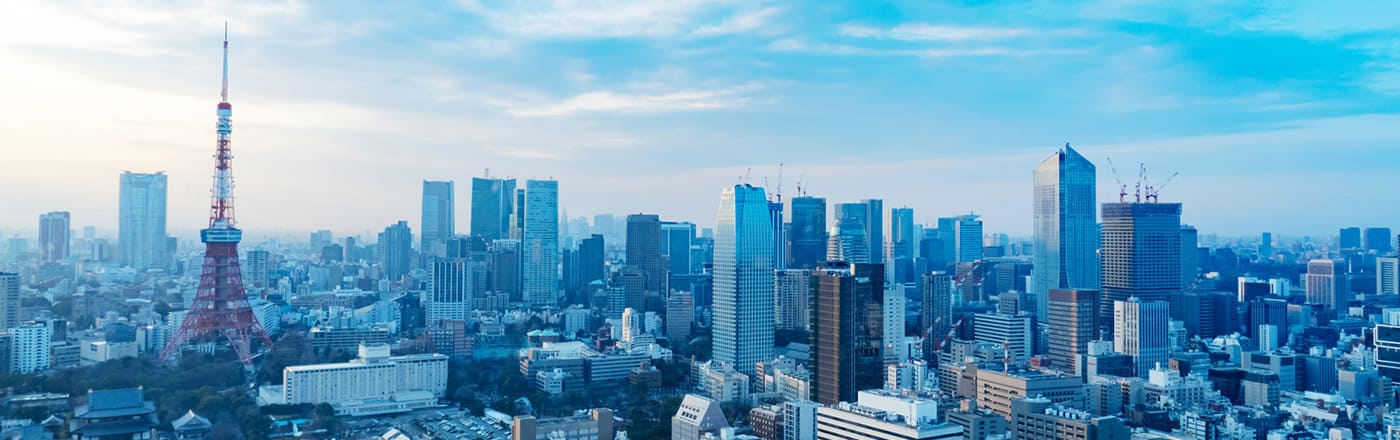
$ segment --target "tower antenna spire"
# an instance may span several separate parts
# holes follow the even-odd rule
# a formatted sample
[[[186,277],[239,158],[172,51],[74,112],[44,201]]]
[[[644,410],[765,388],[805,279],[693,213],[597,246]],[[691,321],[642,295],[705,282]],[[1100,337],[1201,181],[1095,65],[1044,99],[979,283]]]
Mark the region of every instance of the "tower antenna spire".
[[[223,60],[222,79],[221,102],[228,102],[228,23],[225,21],[225,31],[223,45]]]

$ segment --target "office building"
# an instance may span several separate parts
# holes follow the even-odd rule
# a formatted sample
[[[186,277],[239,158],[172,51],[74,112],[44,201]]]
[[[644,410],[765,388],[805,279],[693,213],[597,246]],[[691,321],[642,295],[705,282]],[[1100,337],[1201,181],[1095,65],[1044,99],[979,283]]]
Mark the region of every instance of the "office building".
[[[912,208],[904,207],[900,208],[893,208],[890,212],[891,218],[890,222],[891,226],[890,236],[893,249],[892,256],[897,259],[911,259],[916,256],[919,237],[915,236],[917,228],[914,222],[914,212]]]
[[[496,293],[504,295],[511,301],[523,301],[522,294],[522,261],[521,244],[519,240],[504,239],[493,241],[489,247],[490,271],[490,289]]]
[[[431,327],[443,319],[464,321],[470,317],[472,300],[478,275],[475,272],[476,266],[466,258],[431,258],[428,274],[428,289],[424,295],[424,305],[426,324]]]
[[[1098,236],[1096,193],[1096,167],[1067,144],[1063,148],[1041,163],[1034,171],[1033,211],[1034,215],[1033,267],[1030,291],[1037,297],[1036,316],[1042,320],[1048,317],[1048,294],[1051,289],[1085,289],[1094,290],[1099,287]]]
[[[979,407],[988,409],[1009,419],[1012,417],[1012,400],[1027,396],[1041,396],[1071,408],[1085,408],[1085,398],[1082,378],[1034,371],[1018,371],[1004,372],[978,368],[975,373],[976,399]]]
[[[1115,351],[1132,357],[1137,377],[1146,379],[1150,371],[1159,364],[1166,364],[1170,351],[1168,339],[1169,304],[1165,301],[1145,301],[1136,297],[1114,302],[1114,329],[1113,338]]]
[[[388,226],[378,235],[378,243],[376,252],[385,278],[391,280],[398,280],[410,271],[412,254],[412,232],[406,221],[400,220],[396,224]]]
[[[1287,341],[1287,333],[1288,323],[1289,305],[1286,300],[1275,298],[1260,298],[1249,303],[1247,310],[1248,320],[1245,327],[1245,334],[1262,345],[1271,345],[1277,347],[1285,345]],[[1273,336],[1272,341],[1265,341],[1260,329],[1269,325],[1280,330],[1269,336]]]
[[[799,330],[806,331],[809,327],[809,306],[808,302],[810,290],[811,271],[804,269],[784,269],[775,271],[774,282],[774,320],[775,328],[779,330]]]
[[[1102,207],[1103,223],[1102,227],[1101,272],[1102,279],[1099,323],[1103,331],[1111,333],[1114,320],[1114,302],[1136,297],[1143,301],[1167,300],[1181,290],[1181,203],[1104,203]]]
[[[806,400],[797,400],[793,401],[785,401],[782,405],[782,414],[781,419],[783,424],[782,433],[782,440],[811,440],[816,438],[816,429],[817,411],[822,405]]]
[[[812,273],[811,294],[813,306],[811,324],[813,391],[815,401],[828,405],[855,399],[857,391],[881,387],[880,372],[884,363],[884,330],[882,309],[884,302],[883,266],[871,264],[854,264],[829,261]]]
[[[120,176],[119,228],[118,244],[120,261],[125,265],[136,269],[163,268],[168,264],[166,222],[167,176],[162,172],[151,174],[134,173],[127,171]]]
[[[757,362],[768,360],[772,357],[774,337],[773,314],[771,309],[773,301],[772,228],[764,188],[747,185],[735,185],[722,191],[714,239],[713,278],[713,359],[731,364],[735,370],[752,376]]]
[[[1393,249],[1391,240],[1393,236],[1390,228],[1384,227],[1369,227],[1364,229],[1363,234],[1363,244],[1366,251],[1372,251],[1383,254],[1391,252]]]
[[[827,218],[826,199],[804,195],[789,199],[790,211],[789,220],[791,225],[788,236],[790,243],[790,267],[810,269],[816,267],[820,262],[825,260],[827,245],[827,229],[826,222]]]
[[[611,440],[615,439],[614,417],[612,409],[596,408],[574,416],[538,419],[531,415],[518,415],[512,419],[511,440]]]
[[[1393,380],[1400,380],[1400,325],[1378,324],[1372,330],[1375,343],[1374,361],[1378,371],[1384,376]]]
[[[1052,288],[1048,292],[1048,328],[1045,334],[1049,357],[1056,369],[1080,375],[1084,373],[1084,357],[1087,353],[1089,342],[1095,340],[1098,329],[1096,322],[1099,294],[1096,290]]]
[[[1326,309],[1335,313],[1340,310],[1345,310],[1349,299],[1346,277],[1346,269],[1341,261],[1324,259],[1315,259],[1308,262],[1305,277],[1305,291],[1306,299],[1309,304],[1320,304]]]
[[[242,267],[242,272],[245,286],[249,289],[259,289],[268,287],[269,281],[269,267],[270,253],[265,250],[250,250],[245,255],[246,260]]]
[[[664,264],[663,271],[676,275],[686,275],[692,273],[691,248],[695,241],[695,225],[687,222],[662,222],[660,226],[661,239],[660,244],[660,254]]]
[[[860,401],[841,403],[816,409],[817,439],[874,440],[953,440],[962,438],[962,428],[956,425],[938,422],[935,402],[910,397],[877,395],[862,391]],[[906,412],[911,408],[918,413]]]
[[[863,218],[865,216],[864,205],[860,204],[838,204],[837,214],[842,216],[836,219],[836,224],[831,229],[828,238],[826,261],[839,261],[864,264],[872,262],[872,257],[869,253],[870,247],[867,242],[866,231]]]
[[[657,215],[651,214],[633,214],[626,217],[626,264],[638,269],[644,278],[644,289],[649,292],[661,292],[666,284],[666,269],[662,266],[661,249],[661,224]]]
[[[687,394],[682,401],[676,413],[672,418],[672,430],[670,438],[674,440],[704,440],[708,434],[718,437],[721,430],[730,427],[720,407],[719,402],[693,394]]]
[[[668,337],[675,343],[685,341],[689,339],[694,318],[695,308],[693,296],[688,292],[674,292],[668,296],[666,304],[665,330]]]
[[[776,270],[786,269],[787,265],[787,232],[788,226],[784,221],[783,203],[779,202],[768,202],[771,230],[773,236],[772,267]]]
[[[47,213],[40,216],[39,232],[40,262],[51,263],[62,261],[70,255],[70,244],[71,238],[70,213],[65,211]]]
[[[974,320],[974,339],[978,342],[995,344],[1004,351],[1004,356],[1014,362],[1023,362],[1028,361],[1033,351],[1035,338],[1035,318],[1027,314],[1009,314],[997,312],[976,314]]]
[[[1182,225],[1181,230],[1181,262],[1182,266],[1181,273],[1182,278],[1180,286],[1183,289],[1194,287],[1200,270],[1199,264],[1198,243],[1198,232],[1194,226],[1186,225]]]
[[[19,273],[14,273],[0,272],[0,329],[9,329],[20,325],[20,306],[21,308],[20,295],[21,280]]]
[[[420,251],[423,255],[442,256],[446,254],[446,242],[455,236],[455,210],[453,181],[423,181],[421,215],[421,243]]]
[[[1362,235],[1361,228],[1357,227],[1346,227],[1339,230],[1339,244],[1338,249],[1342,250],[1353,249],[1362,249]]]
[[[864,206],[866,212],[863,218],[866,234],[866,242],[869,247],[870,263],[875,264],[885,264],[885,242],[883,201],[879,199],[863,199],[859,203]]]
[[[956,217],[951,224],[953,228],[950,236],[953,241],[954,258],[952,262],[960,263],[977,261],[982,259],[984,254],[983,239],[983,225],[978,215],[970,214]]]
[[[1043,397],[1028,397],[1013,400],[1009,426],[1012,440],[1037,440],[1044,439],[1067,440],[1111,440],[1126,439],[1130,437],[1131,432],[1121,419],[1115,416],[1101,416],[1097,417],[1073,407],[1065,407]]]
[[[936,271],[924,275],[922,280],[921,321],[920,329],[928,332],[933,338],[940,338],[945,336],[951,328],[952,310],[951,306],[953,285],[953,277],[945,272]]]
[[[503,239],[511,239],[511,222],[516,213],[516,179],[494,179],[488,178],[472,178],[471,224],[470,231],[471,235],[480,237],[488,241]]]
[[[1400,257],[1381,257],[1377,258],[1376,269],[1376,293],[1381,295],[1400,294]]]
[[[528,180],[526,184],[522,238],[522,293],[525,301],[535,306],[557,306],[559,249],[559,237],[558,182],[553,180]]]
[[[328,403],[340,416],[361,416],[403,412],[436,406],[437,402],[446,392],[448,357],[438,353],[400,356],[389,356],[390,347],[385,344],[361,344],[358,358],[342,363],[289,366],[284,368],[284,383],[280,386],[264,387],[259,394],[263,403],[291,405]]]

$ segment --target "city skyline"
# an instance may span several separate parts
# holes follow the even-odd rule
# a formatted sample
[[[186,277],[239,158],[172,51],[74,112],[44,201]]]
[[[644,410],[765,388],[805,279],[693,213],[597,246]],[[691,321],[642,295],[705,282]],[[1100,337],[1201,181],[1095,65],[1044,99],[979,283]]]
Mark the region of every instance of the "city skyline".
[[[71,211],[73,224],[116,229],[116,177],[123,171],[168,173],[168,230],[176,236],[199,228],[208,185],[205,107],[218,69],[209,50],[224,19],[230,21],[240,87],[240,218],[266,232],[330,229],[358,235],[419,213],[418,187],[424,179],[464,182],[490,168],[495,175],[558,180],[565,186],[559,208],[573,214],[652,212],[709,228],[715,192],[748,173],[749,183],[777,189],[777,164],[785,163],[784,196],[793,197],[799,175],[807,192],[835,204],[874,198],[915,209],[917,224],[971,211],[983,215],[990,232],[1031,233],[1029,169],[1067,140],[1099,167],[1097,199],[1111,202],[1117,185],[1103,158],[1113,156],[1124,181],[1135,181],[1133,163],[1146,162],[1151,182],[1181,171],[1162,199],[1192,206],[1182,220],[1207,233],[1251,237],[1261,227],[1282,236],[1328,237],[1341,225],[1385,226],[1395,204],[1356,202],[1389,197],[1374,181],[1392,171],[1397,106],[1392,53],[1375,45],[1393,28],[1380,10],[1358,15],[1298,7],[1190,6],[1188,11],[1124,4],[1050,7],[887,5],[810,8],[774,3],[639,2],[602,18],[575,4],[547,3],[534,14],[515,14],[510,5],[425,6],[374,20],[369,5],[334,10],[325,4],[290,2],[227,11],[131,4],[118,15],[38,3],[20,4],[0,36],[0,58],[17,67],[3,77],[32,86],[16,92],[3,126],[20,148],[0,185],[45,190],[14,192],[0,218],[5,235],[36,230],[38,214]],[[428,21],[426,35],[407,37],[396,31],[434,13],[483,25],[473,31],[454,30],[440,19]],[[284,188],[328,188],[369,203],[343,204],[330,197],[291,197]],[[1308,216],[1278,216],[1274,201],[1292,197],[1316,202]],[[457,203],[458,229],[470,218],[469,203]],[[1307,54],[1314,63],[1289,62],[1274,53]],[[1029,62],[1042,68],[1014,75],[1006,69]],[[1244,61],[1221,56],[1226,49],[1254,57]],[[1002,22],[988,22],[988,12],[1007,12]],[[101,95],[101,106],[74,104]],[[85,130],[65,130],[78,119]]]

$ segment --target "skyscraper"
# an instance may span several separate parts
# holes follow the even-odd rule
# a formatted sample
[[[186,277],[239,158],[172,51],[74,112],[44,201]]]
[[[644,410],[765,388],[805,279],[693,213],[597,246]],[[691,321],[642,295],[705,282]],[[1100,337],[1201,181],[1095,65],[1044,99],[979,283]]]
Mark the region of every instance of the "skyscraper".
[[[243,271],[246,287],[256,289],[267,287],[269,274],[268,269],[270,253],[265,250],[252,250],[246,253],[246,259],[245,270]]]
[[[455,235],[455,212],[454,185],[452,181],[430,181],[424,180],[422,189],[421,226],[421,245],[420,250],[424,255],[439,256],[444,256],[446,252],[445,248],[447,240],[452,239]]]
[[[407,221],[401,220],[396,223],[387,227],[379,234],[376,252],[383,272],[386,279],[397,280],[409,272],[412,253],[412,233]]]
[[[52,212],[41,215],[39,229],[39,242],[42,262],[49,263],[61,261],[70,255],[71,230],[70,221],[70,213],[65,211]]]
[[[773,266],[775,270],[787,269],[787,226],[784,221],[783,216],[783,204],[779,201],[769,203],[770,224],[772,225],[773,243]]]
[[[856,264],[828,261],[825,265],[813,271],[811,285],[813,308],[811,312],[812,392],[817,403],[830,404],[855,400],[856,391],[881,387],[882,378],[879,373],[883,364],[883,323],[882,308],[884,304],[883,267],[873,264]]]
[[[883,203],[881,199],[865,199],[860,202],[865,206],[866,214],[864,218],[866,233],[866,240],[870,248],[869,253],[872,264],[884,264],[884,245],[885,241]]]
[[[1181,226],[1180,221],[1181,203],[1105,203],[1102,207],[1102,279],[1099,324],[1105,331],[1112,332],[1114,321],[1114,302],[1136,297],[1143,301],[1165,300],[1181,290]]]
[[[953,281],[952,276],[945,272],[937,271],[923,275],[922,296],[921,325],[920,330],[929,331],[929,335],[934,338],[944,338],[951,328],[952,311],[951,304]]]
[[[841,208],[836,212],[843,215],[837,219],[836,223],[829,234],[826,261],[842,261],[850,263],[868,263],[873,259],[869,253],[870,248],[866,240],[866,229],[862,219],[865,214],[853,211],[847,212]],[[864,206],[857,204],[842,204],[837,207],[859,207]]]
[[[488,178],[472,178],[471,222],[470,233],[475,236],[479,236],[488,241],[500,239],[510,239],[511,220],[516,212],[516,183],[515,179],[494,179]]]
[[[1341,261],[1322,259],[1315,259],[1308,262],[1306,275],[1305,290],[1306,299],[1309,304],[1320,304],[1329,310],[1335,312],[1346,308],[1349,294],[1346,279],[1346,269]]]
[[[1033,217],[1034,222],[1033,267],[1030,291],[1036,298],[1037,318],[1047,319],[1048,307],[1048,292],[1053,289],[1099,289],[1098,236],[1096,208],[1096,167],[1066,143],[1065,147],[1040,164],[1034,172]]]
[[[815,268],[818,263],[825,260],[827,242],[826,211],[826,199],[808,196],[800,196],[791,199],[789,239],[791,243],[791,268]]]
[[[983,228],[982,221],[978,220],[978,215],[970,214],[959,216],[953,224],[953,234],[955,254],[957,263],[977,261],[983,259],[983,240],[982,236]]]
[[[1198,247],[1198,231],[1194,226],[1188,225],[1181,225],[1181,260],[1182,264],[1181,275],[1181,288],[1185,289],[1189,288],[1195,283],[1200,270],[1198,254],[1196,250]]]
[[[553,306],[557,305],[557,287],[559,250],[558,239],[559,212],[558,207],[558,182],[553,180],[528,180],[526,184],[526,196],[524,209],[522,283],[525,300],[534,305]]]
[[[12,273],[0,272],[0,329],[8,329],[19,326],[20,322],[20,317],[19,313],[20,305],[20,277],[18,273]],[[4,360],[0,358],[0,363]]]
[[[162,268],[167,265],[166,217],[167,177],[162,171],[152,174],[133,173],[127,170],[120,177],[119,232],[118,244],[121,262],[127,266],[139,269]]]
[[[913,209],[908,207],[891,209],[891,242],[893,246],[893,257],[897,259],[906,258],[912,259],[915,255],[919,237],[915,237],[914,213]]]
[[[1362,249],[1362,233],[1360,227],[1346,227],[1339,230],[1339,249]]]
[[[781,269],[775,271],[774,321],[776,330],[808,330],[809,285],[811,276],[810,269]]]
[[[1159,364],[1167,363],[1170,348],[1168,338],[1169,304],[1164,301],[1145,301],[1135,296],[1126,300],[1114,301],[1114,345],[1115,351],[1132,357],[1138,377],[1147,378],[1149,372]]]
[[[687,222],[661,222],[661,255],[664,263],[663,272],[678,275],[691,274],[691,247],[695,239],[695,225]]]
[[[1377,284],[1376,294],[1400,294],[1400,257],[1378,257],[1376,274]]]
[[[626,217],[626,260],[627,264],[640,270],[645,279],[645,290],[652,292],[661,292],[666,283],[666,269],[662,267],[661,252],[661,226],[658,216],[653,214],[633,214]]]
[[[772,229],[764,189],[745,184],[726,188],[722,191],[714,238],[713,287],[713,359],[730,363],[736,370],[753,376],[756,362],[771,359],[773,348],[773,313],[771,309],[773,300]]]
[[[1363,242],[1366,250],[1381,253],[1386,253],[1391,252],[1392,248],[1391,243],[1391,229],[1386,227],[1368,227],[1363,232]]]
[[[453,256],[449,257],[432,257],[428,267],[428,290],[424,296],[424,305],[426,324],[432,326],[445,319],[466,321],[469,317],[475,282],[474,266],[465,256]]]
[[[1088,354],[1088,343],[1096,339],[1098,328],[1096,323],[1099,301],[1099,292],[1095,290],[1053,288],[1048,291],[1048,329],[1045,334],[1050,359],[1059,369],[1080,375],[1084,373],[1082,356]]]
[[[575,259],[574,275],[570,303],[575,304],[589,304],[586,286],[595,281],[605,281],[605,265],[604,236],[600,234],[594,234],[579,241]]]

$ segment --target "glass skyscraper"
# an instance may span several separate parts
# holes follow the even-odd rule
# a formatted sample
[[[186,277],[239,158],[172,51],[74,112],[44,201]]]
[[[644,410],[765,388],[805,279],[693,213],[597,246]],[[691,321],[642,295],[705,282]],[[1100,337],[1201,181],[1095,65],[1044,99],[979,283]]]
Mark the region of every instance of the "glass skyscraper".
[[[446,252],[446,242],[455,235],[455,215],[454,186],[452,181],[425,181],[423,183],[422,196],[421,229],[421,246],[420,251],[425,255],[444,256]]]
[[[516,209],[515,197],[516,181],[512,179],[472,178],[471,220],[470,234],[481,237],[487,241],[512,238],[509,234],[511,221]]]
[[[523,256],[522,273],[522,286],[524,299],[533,305],[555,306],[557,301],[557,286],[559,254],[559,237],[558,182],[553,180],[528,180],[526,184],[522,249]]]
[[[791,268],[815,268],[819,262],[823,261],[826,253],[827,239],[826,216],[827,218],[826,200],[822,198],[806,196],[800,196],[789,200],[790,210],[789,220],[791,224],[788,237],[791,243],[790,256]]]
[[[1097,255],[1098,235],[1096,212],[1096,167],[1066,143],[1065,147],[1040,164],[1034,171],[1034,187],[1033,200],[1034,232],[1032,284],[1030,289],[1037,301],[1036,312],[1039,319],[1046,320],[1048,315],[1047,300],[1050,289],[1085,289],[1094,290],[1099,288],[1099,264]]]
[[[41,215],[39,229],[39,240],[41,261],[47,263],[57,262],[66,259],[70,253],[71,229],[70,223],[71,219],[70,213],[65,211],[51,212]]]
[[[136,269],[163,268],[168,264],[166,222],[167,176],[162,172],[150,174],[128,172],[122,174],[120,180],[119,225],[119,255],[122,263]]]
[[[713,288],[713,359],[732,364],[735,370],[753,376],[756,362],[769,360],[772,356],[774,339],[774,314],[772,309],[774,298],[774,274],[772,264],[773,236],[768,203],[763,188],[744,184],[727,188],[722,192],[714,239]]]

